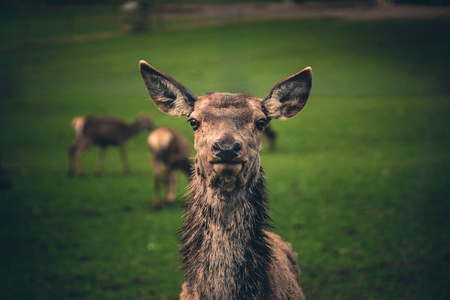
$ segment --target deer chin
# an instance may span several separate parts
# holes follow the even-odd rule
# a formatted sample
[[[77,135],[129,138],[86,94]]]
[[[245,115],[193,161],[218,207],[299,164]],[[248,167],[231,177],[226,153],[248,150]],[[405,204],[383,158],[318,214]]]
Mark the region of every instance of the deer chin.
[[[243,163],[212,163],[212,167],[214,172],[211,183],[215,187],[225,192],[230,192],[237,188],[240,184],[242,180],[240,179],[240,175],[243,169]]]

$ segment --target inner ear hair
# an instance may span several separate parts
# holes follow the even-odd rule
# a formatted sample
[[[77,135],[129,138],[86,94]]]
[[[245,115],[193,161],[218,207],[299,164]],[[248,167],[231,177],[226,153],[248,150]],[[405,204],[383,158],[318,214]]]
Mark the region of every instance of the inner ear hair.
[[[179,116],[188,116],[192,111],[197,98],[192,92],[168,75],[150,65],[144,61],[140,61],[140,70],[141,74],[150,96],[158,108],[162,111],[169,114]]]
[[[273,119],[284,120],[292,117],[299,113],[303,108],[308,100],[312,84],[312,69],[308,67],[297,73],[284,79],[276,84],[265,98],[262,101],[263,109],[267,116]]]

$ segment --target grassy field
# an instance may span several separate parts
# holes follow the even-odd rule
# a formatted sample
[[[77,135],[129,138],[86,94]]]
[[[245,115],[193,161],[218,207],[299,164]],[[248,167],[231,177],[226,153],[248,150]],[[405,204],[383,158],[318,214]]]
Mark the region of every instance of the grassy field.
[[[181,224],[183,195],[188,179],[180,180],[176,205],[160,211],[152,210],[152,174],[143,132],[127,144],[132,174],[123,176],[117,149],[108,149],[102,177],[94,177],[92,173],[98,149],[91,148],[82,159],[87,177],[79,179],[66,177],[67,153],[72,137],[69,124],[73,116],[89,113],[116,115],[130,122],[141,112],[151,113],[157,126],[172,126],[192,140],[191,129],[183,118],[178,119],[159,113],[150,100],[138,71],[138,60],[144,59],[177,79],[198,95],[211,91],[247,92],[263,98],[277,81],[310,65],[314,72],[313,88],[309,102],[303,112],[294,119],[272,123],[279,136],[277,152],[262,151],[262,162],[267,174],[274,231],[292,243],[302,269],[301,282],[308,299],[450,299],[448,283],[450,271],[449,206],[450,129],[448,118],[450,111],[449,86],[450,20],[365,22],[329,20],[270,21],[173,32],[119,36],[109,39],[71,43],[4,45],[1,55],[0,150],[3,164],[12,183],[11,190],[1,192],[0,232],[1,244],[0,299],[165,299],[178,297],[184,274],[178,270],[178,243],[176,233]]]

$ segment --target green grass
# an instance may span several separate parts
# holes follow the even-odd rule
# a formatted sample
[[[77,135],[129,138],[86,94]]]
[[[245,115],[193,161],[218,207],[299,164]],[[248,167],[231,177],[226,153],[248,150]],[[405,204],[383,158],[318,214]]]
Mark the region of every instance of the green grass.
[[[0,214],[1,256],[0,299],[158,299],[178,297],[184,274],[178,270],[178,243],[176,235],[182,216],[181,206],[187,181],[184,177],[179,184],[177,204],[162,211],[152,210],[152,175],[144,133],[129,141],[127,147],[133,174],[123,175],[117,148],[108,150],[102,178],[91,175],[98,149],[91,148],[82,159],[87,176],[81,179],[66,178],[67,152],[72,138],[69,124],[72,117],[87,113],[111,114],[131,121],[141,112],[151,112],[158,126],[172,126],[192,140],[191,130],[183,118],[175,118],[159,113],[150,100],[138,71],[138,60],[144,59],[169,74],[199,95],[209,91],[247,92],[263,98],[277,81],[311,64],[314,71],[313,89],[309,103],[300,115],[288,121],[272,123],[279,136],[277,152],[262,151],[262,162],[267,174],[275,231],[292,244],[302,269],[301,280],[306,296],[311,299],[448,299],[450,294],[447,286],[450,266],[448,170],[450,166],[448,118],[450,107],[448,91],[450,38],[448,34],[449,20],[356,22],[332,20],[270,21],[182,31],[124,36],[104,40],[17,47],[2,51],[1,76],[8,84],[2,86],[0,108],[0,133],[2,162],[14,186],[8,191],[0,191],[2,207]]]

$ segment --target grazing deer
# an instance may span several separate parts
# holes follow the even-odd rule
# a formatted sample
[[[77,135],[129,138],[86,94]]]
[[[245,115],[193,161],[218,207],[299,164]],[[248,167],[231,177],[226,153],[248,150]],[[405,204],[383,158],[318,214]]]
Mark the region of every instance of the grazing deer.
[[[210,93],[197,98],[193,93],[172,78],[141,60],[140,71],[152,100],[161,111],[174,116],[186,116],[194,131],[194,147],[196,151],[195,168],[189,188],[189,196],[185,203],[184,223],[180,231],[182,246],[180,252],[183,265],[186,275],[180,299],[305,299],[298,280],[299,272],[296,261],[297,256],[291,249],[291,245],[283,241],[279,236],[263,230],[268,227],[268,202],[264,181],[264,173],[260,160],[259,152],[261,148],[262,132],[272,119],[284,120],[295,116],[304,106],[309,96],[312,82],[312,69],[307,68],[277,83],[265,98],[261,99],[242,94],[220,93]]]
[[[161,185],[165,183],[167,189],[166,196],[166,202],[169,204],[173,204],[175,200],[175,195],[178,178],[178,170],[183,171],[189,178],[191,175],[191,164],[189,160],[190,150],[190,145],[187,139],[179,133],[172,129],[162,127],[164,128],[159,128],[150,133],[147,141],[149,149],[151,153],[151,157],[154,173],[154,192],[155,194],[154,205],[157,209],[162,208],[162,204],[160,196]],[[163,174],[163,168],[165,169]]]
[[[270,125],[268,125],[264,130],[263,132],[267,139],[267,144],[269,151],[274,151],[276,147],[276,133]]]
[[[71,123],[74,134],[74,140],[69,150],[69,165],[68,174],[73,175],[75,171],[77,176],[83,174],[80,160],[82,153],[92,144],[99,146],[100,150],[95,167],[94,172],[97,176],[101,174],[101,169],[107,146],[119,146],[124,172],[129,174],[130,170],[126,155],[125,146],[126,141],[143,130],[153,130],[154,126],[149,115],[140,115],[132,124],[127,124],[122,120],[118,118],[106,116],[86,115],[85,116],[75,117]]]

